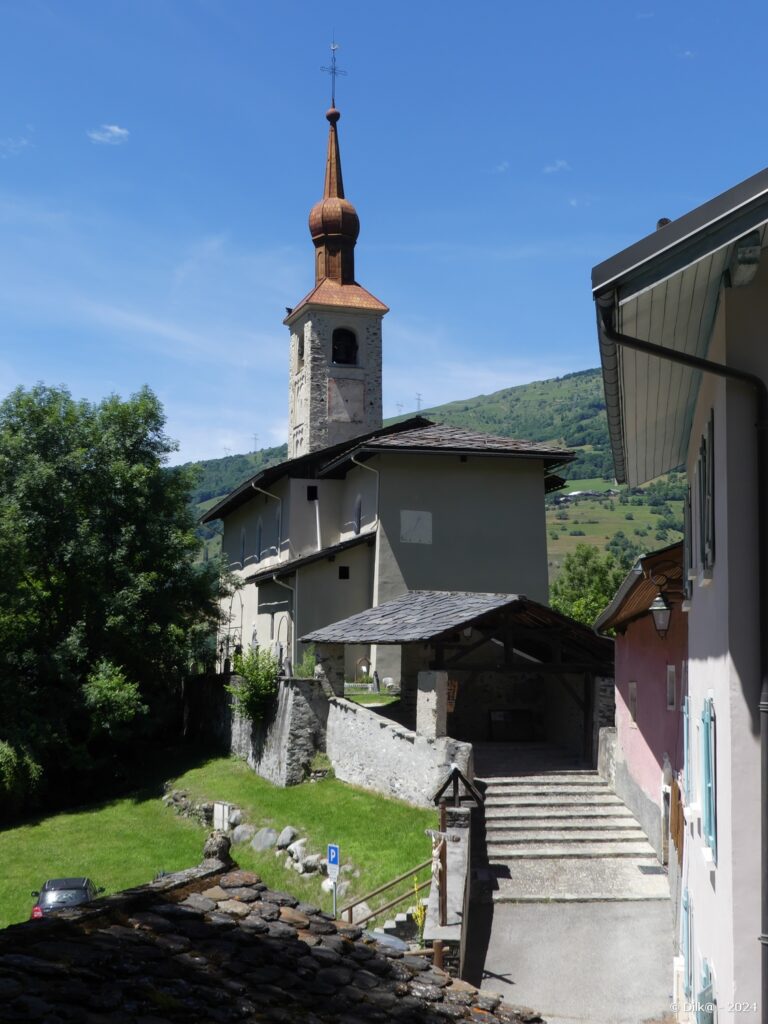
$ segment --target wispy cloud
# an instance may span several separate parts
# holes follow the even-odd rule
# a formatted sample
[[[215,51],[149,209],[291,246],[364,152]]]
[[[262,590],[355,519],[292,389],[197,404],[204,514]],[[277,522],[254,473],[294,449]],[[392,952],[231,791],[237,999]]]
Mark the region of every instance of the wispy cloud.
[[[557,173],[563,171],[567,171],[571,169],[569,163],[563,159],[557,159],[548,164],[543,167],[543,173],[548,174]]]
[[[32,145],[29,135],[0,139],[0,159],[7,159],[17,156]]]
[[[107,124],[102,124],[99,129],[90,130],[86,133],[89,139],[95,144],[118,145],[125,143],[128,139],[130,131],[117,125]]]
[[[507,172],[510,168],[510,164],[508,160],[502,160],[499,164],[495,165],[493,169],[493,173],[499,174],[503,174]]]
[[[696,55],[693,51],[687,49],[680,52],[678,55],[680,59],[694,59]]]

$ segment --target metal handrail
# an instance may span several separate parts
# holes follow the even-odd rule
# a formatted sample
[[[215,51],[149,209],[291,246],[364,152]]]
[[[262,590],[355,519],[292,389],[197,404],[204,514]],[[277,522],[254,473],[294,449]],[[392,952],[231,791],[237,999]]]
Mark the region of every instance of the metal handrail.
[[[353,908],[373,897],[386,891],[408,878],[431,866],[432,862],[431,858],[426,861],[404,873],[392,880],[347,904],[339,910],[339,916],[347,914],[347,920],[352,923],[352,912]],[[377,916],[383,911],[389,909],[407,898],[409,894],[404,894],[388,902],[357,922],[359,924],[363,924]],[[431,879],[429,879],[417,887],[416,891],[419,891],[431,883]]]

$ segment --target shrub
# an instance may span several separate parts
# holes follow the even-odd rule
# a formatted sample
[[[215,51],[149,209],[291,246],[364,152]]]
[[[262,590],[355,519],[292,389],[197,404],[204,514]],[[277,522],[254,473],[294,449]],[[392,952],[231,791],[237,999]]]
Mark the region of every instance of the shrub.
[[[110,733],[127,724],[140,715],[147,714],[148,707],[141,702],[138,684],[128,680],[123,670],[108,660],[102,659],[88,676],[83,688],[84,701],[91,717],[92,726],[95,730]]]
[[[293,674],[295,678],[314,678],[316,664],[314,644],[306,647],[301,659],[294,668]]]
[[[225,687],[233,695],[237,709],[253,721],[261,720],[274,701],[278,691],[279,666],[277,660],[268,650],[261,648],[252,648],[244,654],[235,654],[233,661],[233,668],[236,675],[240,677],[240,681]]]
[[[8,742],[0,740],[0,818],[28,804],[38,788],[42,774],[42,769],[23,746],[17,749]]]

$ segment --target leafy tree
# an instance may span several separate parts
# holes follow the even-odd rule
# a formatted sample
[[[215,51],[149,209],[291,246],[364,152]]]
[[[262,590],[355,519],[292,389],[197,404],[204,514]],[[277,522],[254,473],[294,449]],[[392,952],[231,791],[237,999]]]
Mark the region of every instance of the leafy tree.
[[[217,615],[218,565],[193,565],[197,542],[187,499],[192,482],[189,470],[164,466],[176,445],[164,432],[164,415],[158,399],[146,388],[125,402],[114,395],[97,404],[74,400],[65,388],[41,385],[15,391],[0,404],[0,703],[0,738],[15,754],[17,768],[0,773],[0,809],[11,788],[2,778],[15,778],[16,803],[22,775],[39,783],[35,770],[20,771],[18,765],[41,765],[50,797],[64,799],[94,764],[93,736],[119,720],[136,734],[155,734],[167,723],[174,694],[201,634],[208,633]],[[152,714],[126,717],[126,708],[145,704]],[[5,765],[14,759],[5,752]]]
[[[603,555],[593,546],[581,542],[573,552],[565,557],[561,572],[551,587],[550,603],[556,610],[590,626],[610,602],[626,574],[610,554]]]

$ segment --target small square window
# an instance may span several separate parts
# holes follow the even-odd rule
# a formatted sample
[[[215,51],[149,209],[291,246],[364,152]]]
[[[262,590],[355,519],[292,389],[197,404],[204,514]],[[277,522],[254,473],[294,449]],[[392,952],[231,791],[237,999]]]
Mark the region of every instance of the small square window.
[[[318,500],[318,489],[317,485],[307,485],[307,501],[314,501]]]
[[[667,665],[666,670],[666,683],[667,705],[667,710],[675,710],[676,706],[676,670],[675,665]]]
[[[338,568],[338,576],[339,580],[350,580],[350,567],[347,565],[340,565]]]
[[[629,712],[632,723],[635,724],[637,720],[637,681],[630,681],[628,685]]]

